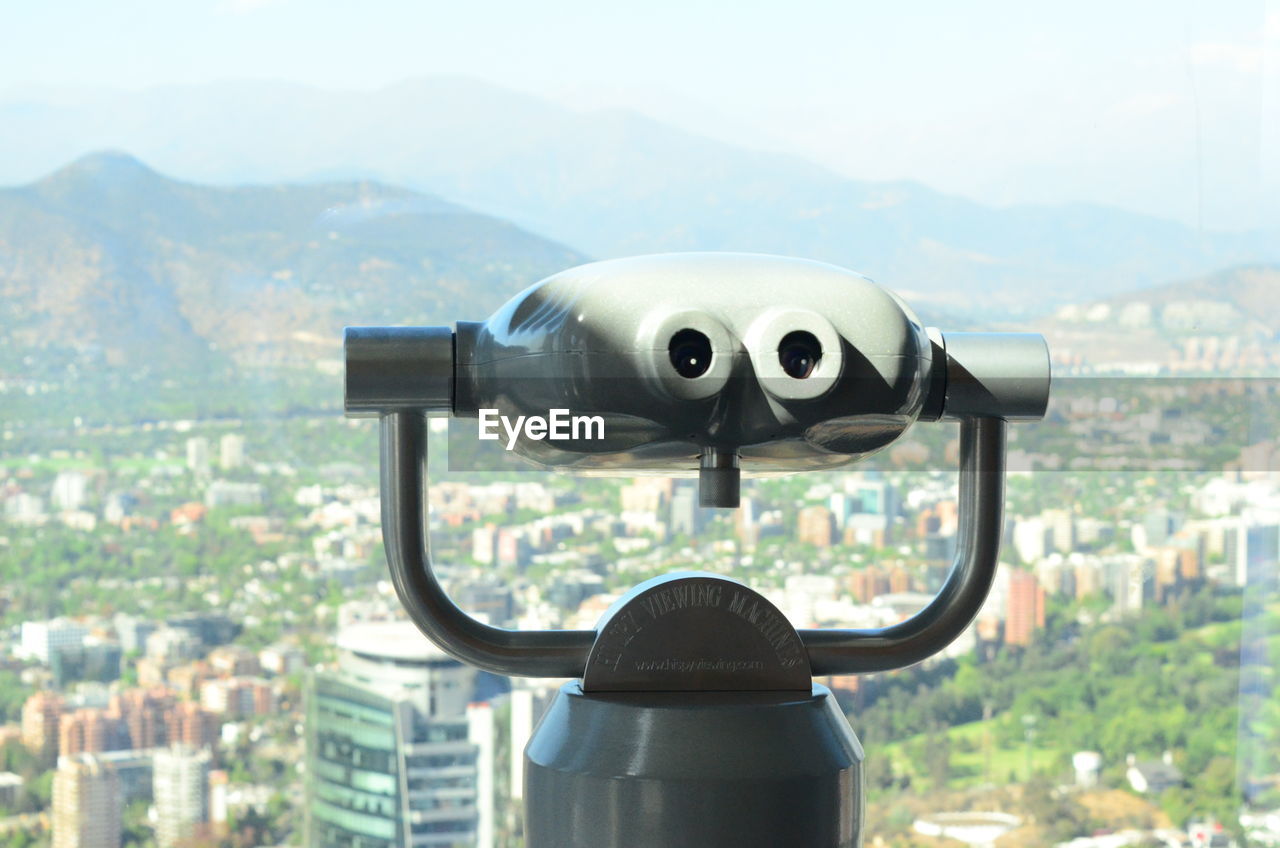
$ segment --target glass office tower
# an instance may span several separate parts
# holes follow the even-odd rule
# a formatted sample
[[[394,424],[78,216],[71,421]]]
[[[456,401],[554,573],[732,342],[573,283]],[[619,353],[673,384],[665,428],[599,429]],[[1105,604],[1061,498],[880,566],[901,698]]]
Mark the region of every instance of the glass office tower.
[[[307,713],[308,769],[307,844],[319,848],[427,848],[478,845],[477,834],[492,832],[479,817],[493,806],[478,799],[478,762],[484,758],[466,716],[476,672],[439,652],[408,622],[354,624],[339,635],[340,658],[337,670],[314,673],[309,684]]]

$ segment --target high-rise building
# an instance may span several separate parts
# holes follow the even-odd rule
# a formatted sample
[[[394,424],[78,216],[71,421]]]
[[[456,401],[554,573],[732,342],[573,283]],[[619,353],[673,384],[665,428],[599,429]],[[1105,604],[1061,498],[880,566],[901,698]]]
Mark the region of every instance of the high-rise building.
[[[1167,544],[1170,538],[1177,530],[1180,524],[1180,517],[1166,509],[1154,509],[1146,515],[1140,523],[1134,525],[1132,535],[1135,549],[1141,552],[1149,548],[1161,546]]]
[[[509,791],[512,800],[523,800],[524,761],[523,752],[531,736],[535,722],[534,691],[523,686],[514,686],[510,694],[510,762]]]
[[[207,438],[200,436],[187,439],[185,447],[187,468],[195,474],[207,474],[209,470],[209,443]]]
[[[1010,645],[1028,646],[1032,643],[1035,632],[1045,626],[1045,592],[1033,573],[1022,571],[1015,571],[1009,576],[1004,642]]]
[[[56,649],[81,646],[89,632],[88,627],[65,618],[46,621],[26,621],[22,623],[20,632],[22,653],[47,665],[52,654]]]
[[[875,597],[889,592],[889,580],[876,566],[868,566],[851,573],[847,579],[847,586],[850,593],[857,602],[864,604],[868,603]]]
[[[1106,561],[1106,567],[1108,574],[1108,584],[1113,601],[1113,610],[1116,614],[1125,615],[1138,612],[1155,597],[1154,563],[1142,556],[1122,554],[1113,557]]]
[[[168,725],[166,716],[175,706],[175,697],[165,689],[152,690],[132,689],[113,696],[108,708],[109,714],[118,717],[124,724],[129,742],[128,748],[136,750],[156,748],[168,743]]]
[[[1094,557],[1080,560],[1075,566],[1075,599],[1081,600],[1102,591],[1103,571],[1101,563]]]
[[[173,663],[194,658],[199,652],[201,644],[198,636],[185,629],[165,627],[156,630],[147,636],[144,643],[147,656],[168,663]]]
[[[234,718],[256,715],[265,715],[273,713],[276,707],[274,692],[266,681],[257,678],[245,677],[233,677],[205,681],[200,686],[200,701],[203,708],[212,713]]]
[[[502,528],[497,531],[496,542],[496,560],[498,565],[506,567],[514,567],[523,569],[530,562],[532,551],[527,536],[523,533],[510,528]]]
[[[90,681],[108,683],[121,678],[123,652],[120,643],[88,636],[80,644],[55,647],[50,651],[49,664],[54,685],[61,688],[75,681]]]
[[[846,502],[848,512],[879,515],[894,517],[898,511],[898,492],[884,479],[864,477],[846,484],[847,497]]]
[[[1040,518],[1049,531],[1049,537],[1052,547],[1059,552],[1068,553],[1074,550],[1076,542],[1075,523],[1075,517],[1072,511],[1065,509],[1047,509],[1042,512]]]
[[[484,580],[470,579],[450,587],[450,594],[463,609],[489,623],[500,625],[510,620],[514,614],[514,595],[510,583],[494,577]]]
[[[1017,518],[1013,524],[1012,541],[1013,549],[1023,563],[1034,563],[1043,558],[1053,545],[1053,531],[1041,518],[1035,518]]]
[[[819,548],[826,548],[832,546],[834,531],[832,512],[828,508],[821,506],[809,506],[799,511],[798,516],[797,538],[799,542],[813,545]]]
[[[882,548],[887,546],[891,540],[890,532],[892,527],[891,517],[876,513],[852,513],[845,521],[842,539],[845,545],[861,545]]]
[[[99,753],[128,747],[128,731],[124,723],[117,717],[99,708],[82,708],[72,713],[62,715],[59,726],[59,752],[63,757],[84,753]]]
[[[153,792],[156,814],[156,837],[159,848],[170,848],[205,832],[209,820],[209,780],[212,758],[209,749],[198,749],[185,745],[178,745],[173,747],[156,751],[153,762]]]
[[[59,743],[59,729],[62,715],[65,711],[65,704],[61,696],[50,692],[39,692],[30,696],[24,704],[22,715],[22,742],[29,750],[47,764],[52,764],[56,759]]]
[[[743,496],[740,501],[740,506],[734,516],[735,532],[744,547],[749,549],[755,547],[759,538],[759,507],[755,499],[750,496]]]
[[[153,751],[125,750],[115,750],[92,755],[100,762],[112,768],[118,777],[123,806],[127,808],[134,801],[151,801],[153,796]]]
[[[113,625],[122,650],[129,653],[140,652],[145,649],[146,639],[159,628],[155,621],[121,613],[116,615],[113,620]]]
[[[621,512],[652,513],[656,514],[669,499],[674,488],[673,478],[640,478],[628,485],[621,487],[620,492]]]
[[[700,528],[702,515],[698,503],[698,494],[691,485],[680,485],[674,489],[670,503],[669,518],[670,527],[672,535],[680,535],[695,536]]]
[[[230,814],[229,803],[229,789],[230,777],[228,771],[221,769],[210,771],[209,820],[216,830],[225,833]]]
[[[486,702],[469,704],[466,713],[468,728],[468,741],[474,745],[476,750],[476,794],[475,798],[476,820],[475,848],[493,848],[494,842],[495,799],[494,794],[495,766],[495,726],[493,712],[490,704]]]
[[[229,643],[242,631],[243,625],[225,613],[204,611],[206,612],[187,612],[172,616],[166,620],[169,627],[188,631],[198,639],[200,644],[207,648]]]
[[[1260,525],[1238,522],[1229,529],[1224,545],[1226,558],[1236,585],[1243,587],[1250,586],[1270,585],[1275,583],[1280,559],[1280,526],[1274,524]]]
[[[337,669],[312,675],[307,696],[307,845],[376,848],[476,845],[479,834],[492,832],[492,823],[480,821],[493,807],[480,796],[479,762],[491,762],[471,739],[482,716],[467,717],[476,673],[432,646],[408,621],[353,624],[337,637],[340,656]]]
[[[488,565],[493,564],[496,558],[497,550],[497,527],[490,523],[472,530],[472,558],[481,563]]]
[[[258,676],[262,670],[261,662],[257,654],[248,648],[237,645],[225,645],[210,651],[207,658],[210,665],[216,672],[233,676]]]
[[[51,492],[50,502],[57,510],[70,511],[80,509],[86,501],[89,478],[83,472],[67,470],[60,472],[56,477]]]
[[[61,758],[53,778],[52,795],[52,848],[117,848],[121,845],[123,801],[119,780],[115,770],[91,753]]]
[[[193,701],[183,701],[166,711],[166,739],[172,745],[181,744],[198,749],[211,745],[217,740],[218,724],[215,717]]]
[[[7,519],[12,522],[18,524],[37,525],[43,523],[47,518],[43,498],[27,492],[19,492],[4,500],[4,512]]]
[[[224,470],[230,470],[240,467],[244,461],[244,437],[238,434],[230,433],[222,436],[219,443],[219,465]]]

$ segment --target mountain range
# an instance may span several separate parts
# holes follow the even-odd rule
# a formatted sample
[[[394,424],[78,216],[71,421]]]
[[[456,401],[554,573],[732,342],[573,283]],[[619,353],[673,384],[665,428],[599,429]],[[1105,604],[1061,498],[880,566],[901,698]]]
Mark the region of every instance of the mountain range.
[[[46,415],[122,418],[240,414],[248,407],[336,407],[340,330],[346,324],[434,324],[485,317],[519,289],[554,271],[588,260],[572,248],[435,196],[371,181],[216,187],[174,180],[124,153],[95,153],[82,158],[33,183],[0,191],[0,392],[11,421]],[[1182,303],[1194,326],[1196,314],[1217,322],[1206,330],[1261,337],[1274,334],[1280,266],[1254,265],[1103,299],[1114,319],[1129,302]],[[1083,312],[1023,320],[1014,326],[1045,331],[1063,350],[1083,350],[1096,359],[1168,346],[1157,323],[1139,331],[1092,319],[1084,298]],[[992,325],[941,311],[936,302],[916,302],[925,322],[960,330]]]
[[[370,182],[234,187],[209,187],[171,180],[124,153],[91,154],[29,186],[0,190],[0,306],[6,351],[25,353],[70,348],[114,365],[159,369],[187,368],[210,356],[227,355],[241,365],[298,363],[336,345],[344,323],[442,323],[461,318],[483,318],[514,292],[553,271],[583,261],[576,252],[509,224],[424,194]]]
[[[511,224],[419,192],[366,181],[318,184],[212,187],[172,180],[124,153],[100,153],[87,156],[30,185],[0,190],[0,400],[7,426],[32,426],[41,421],[198,417],[338,406],[341,327],[362,324],[439,324],[486,317],[512,294],[546,275],[585,260],[574,251]]]
[[[1245,356],[1224,357],[1212,368],[1206,359],[1193,367],[1184,362],[1175,366],[1185,374],[1187,369],[1197,367],[1235,376],[1275,376],[1280,359],[1273,354],[1280,331],[1280,265],[1244,265],[1191,279],[1084,303],[1069,305],[1035,322],[1035,329],[1045,335],[1058,362],[1105,370],[1120,368],[1150,374],[1148,369],[1169,367],[1185,357],[1187,350],[1244,352]]]
[[[798,255],[852,267],[901,292],[972,315],[1046,313],[1055,305],[1105,297],[1250,262],[1280,262],[1280,233],[1205,233],[1171,221],[1093,205],[989,207],[909,182],[873,183],[854,180],[790,155],[756,151],[700,137],[626,111],[576,111],[543,99],[464,78],[432,76],[372,91],[329,91],[294,84],[246,82],[158,88],[134,92],[77,92],[0,100],[0,179],[48,170],[93,148],[123,148],[168,173],[215,183],[376,180],[435,195],[499,217],[596,258],[668,250],[740,250]]]

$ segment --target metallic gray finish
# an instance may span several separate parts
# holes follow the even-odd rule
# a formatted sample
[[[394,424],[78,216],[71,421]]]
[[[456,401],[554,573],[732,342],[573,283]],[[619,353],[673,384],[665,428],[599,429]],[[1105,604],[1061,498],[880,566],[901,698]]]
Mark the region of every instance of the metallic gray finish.
[[[533,458],[574,472],[697,471],[703,476],[703,503],[736,504],[738,465],[786,471],[846,462],[897,438],[917,416],[961,418],[960,535],[957,560],[939,596],[913,619],[878,631],[803,631],[815,675],[855,673],[902,667],[919,661],[952,641],[975,616],[993,577],[1001,530],[1005,418],[1042,416],[1049,391],[1049,362],[1042,337],[1016,334],[945,334],[925,331],[896,297],[855,274],[817,263],[743,255],[675,255],[591,264],[548,279],[528,289],[484,323],[459,323],[455,334],[446,328],[347,328],[346,410],[350,416],[382,414],[382,494],[386,548],[396,591],[418,627],[448,653],[487,670],[510,675],[573,677],[582,675],[596,633],[589,631],[513,632],[479,623],[453,605],[432,573],[423,512],[427,482],[424,412],[466,414],[480,404],[519,413],[565,406],[577,413],[603,407],[612,429],[606,441],[550,448],[546,441],[526,444]],[[803,379],[771,385],[772,337],[798,326],[823,341],[829,391]],[[704,399],[702,385],[660,371],[669,364],[662,346],[674,328],[704,331],[715,354],[707,375],[721,383]],[[787,282],[785,307],[778,307],[779,281]]]
[[[480,408],[495,408],[504,416],[545,415],[552,407],[604,418],[604,440],[518,439],[513,450],[532,462],[577,474],[651,472],[693,477],[707,448],[737,451],[743,476],[842,467],[892,442],[915,422],[927,390],[933,347],[916,315],[899,299],[859,274],[827,264],[775,256],[723,253],[686,253],[608,260],[565,270],[522,291],[480,325],[457,332],[456,415],[474,415]],[[779,361],[779,344],[790,332],[809,332],[823,347],[813,372],[803,379],[786,375]],[[704,336],[712,355],[699,377],[681,377],[671,359],[670,342],[685,329]]]
[[[951,418],[974,416],[1000,417],[1009,420],[1037,420],[1043,418],[1048,404],[1051,378],[1050,359],[1045,339],[1039,334],[1004,333],[945,333],[943,337],[946,356],[946,394],[944,416]]]
[[[344,331],[345,383],[344,402],[348,417],[372,417],[390,412],[413,410],[428,413],[450,413],[452,409],[454,374],[454,352],[453,331],[447,327],[347,327]]]
[[[596,635],[595,631],[511,631],[479,623],[453,604],[433,574],[423,511],[427,478],[427,449],[423,416],[413,413],[397,413],[385,416],[381,423],[383,537],[393,584],[412,621],[439,647],[458,659],[499,674],[539,677],[582,677]],[[1003,521],[1003,503],[1005,422],[999,419],[967,419],[961,422],[960,493],[960,534],[957,557],[944,586],[934,601],[912,618],[891,627],[871,630],[800,630],[815,675],[863,673],[904,667],[920,661],[951,643],[976,616],[994,578]]]
[[[597,626],[597,634],[581,683],[587,693],[616,692],[809,691],[813,682],[807,656],[798,634],[783,614],[762,595],[738,581],[710,573],[678,572],[655,577],[633,588],[609,608]]]
[[[489,626],[473,619],[454,604],[433,574],[426,519],[427,444],[424,417],[420,413],[400,412],[385,415],[381,421],[381,495],[383,539],[393,585],[409,617],[430,640],[456,659],[495,673],[514,676],[553,677],[580,677],[596,633],[592,631],[513,631]]]
[[[850,848],[861,845],[863,814],[862,770],[863,750],[827,688],[818,685],[800,693],[629,693],[625,695],[584,694],[575,681],[562,686],[525,749],[526,839],[531,848]]]
[[[799,632],[808,650],[813,673],[817,676],[874,672],[905,667],[921,661],[946,647],[974,620],[986,598],[995,575],[1003,526],[1006,421],[996,418],[968,418],[961,421],[957,557],[938,596],[909,620],[885,628],[864,630],[844,629],[810,629]]]
[[[941,419],[945,405],[947,378],[945,338],[939,328],[930,327],[926,329],[932,351],[929,385],[918,421],[935,422]]]
[[[737,508],[740,503],[740,483],[741,475],[738,456],[736,450],[711,447],[707,447],[700,458],[699,473],[699,506],[711,508]]]

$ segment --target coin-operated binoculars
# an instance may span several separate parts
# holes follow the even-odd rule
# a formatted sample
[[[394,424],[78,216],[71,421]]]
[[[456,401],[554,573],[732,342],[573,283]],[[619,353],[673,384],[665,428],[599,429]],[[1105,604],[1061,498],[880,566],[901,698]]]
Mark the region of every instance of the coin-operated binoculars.
[[[858,274],[820,263],[758,255],[676,254],[595,263],[561,272],[521,292],[486,321],[445,327],[346,329],[346,414],[380,417],[383,533],[393,584],[410,617],[437,646],[460,660],[499,674],[567,678],[526,748],[526,841],[531,848],[859,846],[863,829],[862,749],[829,691],[812,676],[876,672],[913,665],[945,647],[972,622],[992,585],[1001,534],[1006,421],[1043,417],[1051,382],[1047,349],[1039,334],[944,333],[923,327],[903,301]],[[515,452],[543,466],[573,473],[698,476],[703,507],[736,507],[740,476],[840,468],[891,444],[917,421],[959,421],[959,533],[956,560],[937,597],[913,617],[883,629],[796,630],[770,601],[740,582],[705,573],[675,573],[640,584],[614,605],[592,631],[509,631],[477,622],[454,605],[434,576],[425,521],[427,473],[426,415],[477,417],[479,432],[499,432]]]

